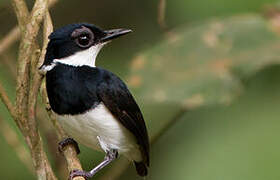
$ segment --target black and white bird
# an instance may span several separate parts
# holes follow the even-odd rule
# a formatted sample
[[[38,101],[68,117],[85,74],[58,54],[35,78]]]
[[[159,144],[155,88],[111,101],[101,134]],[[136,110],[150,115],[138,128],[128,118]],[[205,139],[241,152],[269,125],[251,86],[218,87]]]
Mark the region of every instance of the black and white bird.
[[[53,32],[49,37],[49,41],[44,62],[39,70],[46,73],[46,85],[49,101],[52,109],[58,117],[59,122],[65,131],[78,142],[94,149],[103,151],[106,153],[104,161],[103,161],[89,172],[76,170],[71,172],[70,177],[83,176],[87,178],[91,177],[97,172],[115,159],[120,154],[133,161],[140,176],[146,176],[148,172],[147,168],[149,165],[149,141],[146,126],[143,117],[139,108],[124,82],[113,73],[101,68],[95,66],[96,57],[103,46],[113,39],[131,32],[131,30],[123,29],[103,30],[91,24],[83,23],[66,25],[65,26]],[[74,140],[69,138],[59,143],[62,146]]]

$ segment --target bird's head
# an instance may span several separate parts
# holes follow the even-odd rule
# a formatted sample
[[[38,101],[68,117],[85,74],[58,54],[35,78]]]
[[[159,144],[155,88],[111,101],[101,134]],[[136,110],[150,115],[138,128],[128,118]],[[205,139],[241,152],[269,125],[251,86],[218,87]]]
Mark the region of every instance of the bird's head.
[[[95,65],[95,59],[98,53],[103,46],[111,40],[115,38],[126,34],[132,31],[128,29],[123,29],[103,30],[91,24],[83,23],[73,24],[67,25],[51,33],[48,44],[44,62],[39,69],[42,72],[46,72],[50,70],[58,63],[66,64],[73,66],[81,66],[86,65],[94,67]]]

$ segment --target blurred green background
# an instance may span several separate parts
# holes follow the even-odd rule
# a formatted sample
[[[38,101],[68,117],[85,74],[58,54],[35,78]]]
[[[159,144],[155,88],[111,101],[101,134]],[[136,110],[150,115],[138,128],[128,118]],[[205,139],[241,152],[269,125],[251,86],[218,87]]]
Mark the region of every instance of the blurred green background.
[[[139,0],[103,1],[85,0],[81,1],[67,0],[61,0],[50,10],[55,28],[74,22],[87,22],[96,24],[105,29],[118,28],[123,27],[133,29],[133,33],[115,41],[103,49],[98,57],[98,65],[112,71],[127,82],[143,112],[152,141],[151,150],[151,164],[149,176],[145,179],[158,180],[167,180],[171,179],[184,180],[280,180],[280,120],[280,82],[280,21],[279,0],[237,0],[233,1],[217,0],[166,0],[165,22],[167,27],[163,29],[158,22],[158,8],[160,1]],[[29,158],[20,147],[22,143],[16,141],[14,136],[8,132],[3,122],[7,122],[23,141],[13,121],[8,114],[5,108],[1,103],[0,110],[0,179],[37,179],[18,157]],[[0,80],[13,100],[15,93],[15,81],[13,75],[17,54],[18,42],[0,56]],[[53,130],[44,112],[40,119],[40,127],[49,156],[56,171],[63,178],[64,161],[56,150],[57,139],[53,135]],[[1,39],[17,24],[10,0],[0,0],[0,37]],[[80,157],[84,169],[89,170],[103,158],[103,153],[97,152],[82,146]],[[118,179],[128,180],[141,178],[137,177],[134,167],[130,165]],[[109,173],[116,162],[96,175],[96,179],[102,178],[104,173]],[[28,1],[31,10],[33,1]],[[17,144],[16,148],[10,144]]]

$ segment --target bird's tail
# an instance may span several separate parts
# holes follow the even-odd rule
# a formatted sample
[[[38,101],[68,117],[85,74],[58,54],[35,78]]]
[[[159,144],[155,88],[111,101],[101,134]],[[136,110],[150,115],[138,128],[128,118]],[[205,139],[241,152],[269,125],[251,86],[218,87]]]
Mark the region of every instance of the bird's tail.
[[[147,165],[143,162],[138,162],[134,161],[135,166],[136,168],[136,172],[137,170],[138,175],[143,176],[147,176],[148,172]]]

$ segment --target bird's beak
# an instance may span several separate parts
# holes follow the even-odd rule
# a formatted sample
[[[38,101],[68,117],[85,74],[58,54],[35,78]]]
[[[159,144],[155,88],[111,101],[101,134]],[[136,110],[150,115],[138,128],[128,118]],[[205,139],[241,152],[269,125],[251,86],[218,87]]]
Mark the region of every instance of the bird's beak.
[[[103,42],[101,43],[109,41],[113,39],[129,33],[133,31],[129,29],[111,29],[113,30],[109,30],[103,31],[107,34],[102,38],[101,39],[100,41]]]

